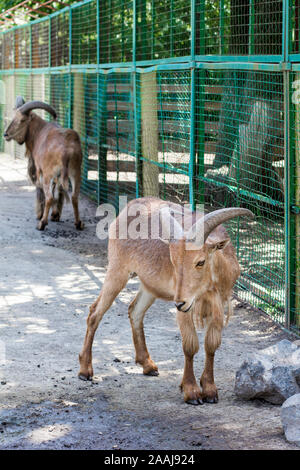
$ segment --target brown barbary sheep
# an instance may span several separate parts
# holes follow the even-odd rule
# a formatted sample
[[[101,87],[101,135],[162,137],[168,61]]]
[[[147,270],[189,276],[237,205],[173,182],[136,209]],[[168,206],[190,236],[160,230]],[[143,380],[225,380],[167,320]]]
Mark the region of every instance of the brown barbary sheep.
[[[70,178],[72,189],[72,202],[75,219],[75,227],[80,230],[85,226],[79,217],[78,200],[80,190],[82,154],[81,143],[78,133],[71,129],[62,128],[57,122],[47,122],[32,111],[36,109],[44,109],[56,119],[56,111],[49,105],[40,101],[32,101],[25,103],[22,97],[17,97],[14,117],[3,134],[6,141],[14,140],[21,145],[25,143],[28,162],[28,175],[31,181],[36,187],[36,214],[39,221],[37,228],[42,231],[48,223],[49,210],[52,206],[51,221],[60,221],[64,200],[69,200],[68,191]]]
[[[240,269],[234,248],[222,223],[239,216],[253,216],[252,212],[243,208],[230,208],[217,210],[205,215],[201,212],[191,212],[189,208],[155,198],[147,197],[130,202],[110,225],[108,251],[108,269],[102,289],[98,298],[90,308],[84,345],[79,357],[80,366],[79,377],[84,380],[91,380],[93,375],[92,358],[92,346],[95,333],[103,316],[119,293],[126,285],[132,273],[136,273],[140,281],[139,291],[129,307],[129,315],[136,355],[136,360],[143,368],[143,373],[147,375],[158,375],[158,368],[150,356],[146,344],[143,326],[143,319],[147,311],[157,298],[175,302],[178,323],[181,334],[185,361],[183,377],[181,384],[185,402],[196,405],[206,402],[215,403],[219,400],[214,378],[214,357],[216,349],[220,346],[222,331],[224,324],[224,308],[228,307],[227,322],[231,312],[231,297],[232,289],[240,273]],[[200,380],[202,391],[196,381],[193,369],[193,358],[199,348],[198,338],[194,324],[206,327],[205,344],[206,357],[204,370]],[[143,235],[138,237],[131,229],[137,223],[132,215],[139,212],[139,227],[145,227]],[[159,236],[164,231],[164,238]]]

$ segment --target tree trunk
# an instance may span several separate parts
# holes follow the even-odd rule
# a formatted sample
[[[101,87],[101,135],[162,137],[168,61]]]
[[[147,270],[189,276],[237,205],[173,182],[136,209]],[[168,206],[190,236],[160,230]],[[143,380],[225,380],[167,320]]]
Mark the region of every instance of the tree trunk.
[[[81,137],[85,135],[85,109],[84,102],[85,98],[84,75],[81,73],[74,73],[73,100],[73,129],[77,131]]]
[[[295,258],[296,256],[295,268],[295,322],[298,327],[300,327],[300,263],[299,259],[300,247],[300,216],[298,215],[295,219]],[[296,166],[295,171],[295,205],[300,207],[300,104],[295,104],[295,162]],[[300,80],[300,74],[297,73],[296,80]]]
[[[73,86],[73,94],[72,92],[73,100],[73,129],[77,131],[81,139],[86,137],[86,127],[85,104],[85,93],[84,78],[84,74],[80,73],[74,73]],[[86,153],[86,142],[82,142],[83,144],[83,165],[82,167],[83,177],[82,179],[85,183],[88,179],[88,173],[87,162],[85,157]]]
[[[142,137],[141,148],[143,157],[150,161],[143,160],[143,196],[159,196],[159,167],[151,162],[158,162],[158,120],[157,111],[158,107],[157,100],[157,91],[156,72],[149,73],[141,73],[141,119]]]

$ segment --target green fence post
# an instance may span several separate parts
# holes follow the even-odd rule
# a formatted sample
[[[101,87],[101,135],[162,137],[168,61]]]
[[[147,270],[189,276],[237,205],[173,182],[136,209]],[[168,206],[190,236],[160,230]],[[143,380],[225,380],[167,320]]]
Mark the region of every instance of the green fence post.
[[[49,19],[48,36],[48,42],[49,40],[48,49],[48,56],[49,54],[48,61],[48,65],[50,69],[51,67],[51,51],[52,33],[52,29],[51,16]]]
[[[106,108],[107,102],[106,98],[107,84],[107,74],[103,73],[100,75],[98,71],[97,80],[97,92],[98,100],[97,98],[98,134],[98,204],[107,202],[108,198],[107,175],[107,159],[106,136]]]
[[[290,329],[294,327],[299,333],[300,323],[300,265],[299,260],[300,238],[300,189],[299,185],[300,181],[300,106],[297,102],[293,102],[293,78],[299,79],[300,75],[289,70],[289,67],[285,67],[284,71],[285,81],[285,106],[284,110],[285,122],[285,208],[286,256],[286,302],[285,317],[286,327]],[[283,7],[284,22],[283,33],[284,39],[283,48],[284,62],[288,64],[289,58],[289,54],[292,49],[292,20],[289,8],[289,1],[285,0]]]
[[[205,151],[205,88],[206,70],[204,69],[197,69],[196,74],[196,143],[197,165],[196,176],[197,180],[196,185],[196,204],[204,204],[205,199],[204,194],[205,189],[204,184],[205,169],[204,165]],[[205,0],[202,0],[198,5],[198,9],[196,10],[196,14],[198,29],[198,38],[197,53],[201,55],[205,55]]]
[[[292,152],[290,144],[292,143],[290,129],[292,116],[291,111],[292,106],[290,101],[291,95],[291,73],[284,67],[283,75],[284,97],[284,159],[285,163],[284,168],[285,200],[285,327],[289,329],[293,319],[291,314],[294,310],[295,300],[292,281],[295,263],[293,257],[293,248],[295,231],[294,222],[291,212],[292,201],[293,197],[293,180],[294,152]],[[282,28],[283,43],[282,41],[284,64],[287,61],[289,52],[289,30],[290,22],[289,15],[288,0],[283,0],[283,30]]]
[[[291,212],[293,187],[292,189],[293,181],[292,174],[293,168],[294,152],[292,152],[289,144],[291,143],[290,127],[291,123],[290,120],[291,116],[290,103],[290,73],[284,70],[284,132],[285,168],[284,183],[285,181],[285,327],[289,328],[293,319],[291,314],[294,309],[294,297],[292,280],[294,269],[294,260],[292,255],[294,242],[294,222]]]
[[[48,61],[49,73],[50,75],[51,69],[51,51],[52,33],[52,28],[51,17],[49,17],[48,35]]]
[[[170,9],[170,56],[173,57],[174,51],[174,40],[173,36],[174,32],[174,24],[173,14],[174,4],[173,0],[171,0]]]
[[[206,73],[205,69],[197,69],[196,74],[196,95],[197,99],[196,108],[196,141],[197,143],[196,148],[197,162],[196,179],[197,177],[196,186],[196,204],[204,204],[205,199],[205,195],[204,193],[205,189],[204,184],[205,168],[204,164],[205,150],[205,97]]]
[[[249,55],[253,55],[254,53],[254,21],[255,13],[254,0],[250,0],[249,9],[249,38],[248,43],[249,51]]]
[[[137,28],[137,0],[133,0],[133,54],[133,90],[134,112],[134,124],[135,146],[135,160],[136,182],[136,198],[139,198],[142,186],[142,172],[141,167],[140,152],[138,134],[139,125],[138,124],[138,117],[137,96],[138,92],[137,87],[137,82],[136,59],[136,50]]]
[[[139,16],[140,20],[139,25],[136,21],[137,32],[136,33],[136,60],[148,59],[147,53],[148,47],[147,25],[146,16],[146,2],[143,0],[137,0],[137,8],[136,15],[139,11]]]
[[[191,210],[195,210],[195,182],[194,177],[195,155],[195,87],[196,89],[195,82],[195,76],[196,74],[194,65],[191,69],[191,102],[190,107],[191,105],[190,112],[190,148],[189,171],[189,199]]]
[[[111,25],[111,21],[109,21],[108,42],[108,61],[111,62],[112,62],[112,58],[111,54],[112,50],[112,44]],[[112,7],[112,0],[109,0],[108,5],[109,3],[109,11],[111,15]]]
[[[293,159],[292,166],[293,172],[292,179],[293,183],[291,188],[292,192],[292,202],[293,204],[291,208],[293,222],[294,234],[293,242],[291,248],[293,254],[294,266],[293,264],[294,272],[293,281],[294,303],[291,312],[291,321],[292,325],[295,325],[299,333],[300,325],[300,104],[294,105],[295,112],[291,112],[291,131],[294,133],[290,140],[291,150],[293,153]],[[300,74],[295,75],[297,79],[300,79]]]
[[[196,14],[195,7],[195,0],[191,0],[191,66],[191,89],[190,112],[190,147],[189,172],[189,199],[191,210],[195,210],[195,180],[194,175],[195,171],[195,120],[196,92],[195,51]]]
[[[98,204],[105,203],[108,201],[107,172],[107,159],[106,136],[106,119],[107,115],[106,111],[107,101],[107,74],[102,71],[101,76],[99,71],[100,57],[100,15],[101,11],[100,6],[100,0],[97,0],[97,73],[97,128],[98,140],[97,144],[98,152],[98,181],[97,196]]]
[[[30,98],[33,99],[32,82],[32,27],[31,22],[29,26],[30,38],[30,71],[31,74],[30,79]]]
[[[72,73],[71,69],[72,63],[72,9],[73,8],[69,7],[69,75],[68,79],[69,87],[69,106],[68,123],[68,127],[71,128],[72,126],[72,97],[73,93],[72,86]]]
[[[287,306],[289,313],[289,319],[288,328],[295,327],[298,332],[300,331],[300,104],[292,101],[293,91],[292,81],[294,78],[298,81],[300,78],[299,72],[295,73],[291,71],[287,71],[289,78],[289,102],[290,108],[288,128],[289,128],[289,137],[287,145],[287,151],[289,152],[287,182],[288,185],[287,204],[286,210],[289,210],[287,217],[288,234],[287,235],[289,255],[289,260],[287,270],[289,282],[288,288],[289,298]],[[292,49],[292,19],[291,16],[287,19],[287,27],[285,51],[285,60],[289,62],[289,53]],[[288,1],[284,8],[288,9]]]
[[[224,54],[224,0],[220,0],[219,5],[219,25],[220,43],[220,48],[219,52],[221,56],[222,55]],[[249,0],[251,1],[253,0]]]
[[[155,41],[154,36],[154,28],[156,17],[155,4],[154,0],[152,0],[151,9],[152,14],[151,29],[151,59],[154,59]]]
[[[161,132],[162,130],[161,139],[162,148],[163,162],[163,199],[166,199],[166,170],[165,149],[165,136],[164,125],[164,121],[162,118],[161,123]],[[162,90],[161,75],[158,73],[159,92],[160,96],[160,101],[159,99],[160,104],[160,108],[161,116],[163,116],[163,107]]]
[[[121,23],[122,21],[121,30],[121,60],[123,63],[125,55],[124,50],[124,45],[125,41],[124,34],[124,19],[125,21],[124,14],[124,0],[122,0],[121,3]]]

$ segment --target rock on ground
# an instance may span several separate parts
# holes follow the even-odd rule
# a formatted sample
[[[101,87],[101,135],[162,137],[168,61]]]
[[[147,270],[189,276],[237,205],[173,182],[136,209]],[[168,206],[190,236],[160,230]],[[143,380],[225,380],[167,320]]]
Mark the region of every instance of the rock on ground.
[[[285,435],[288,442],[295,444],[300,447],[300,393],[299,393],[292,396],[286,400],[283,404],[281,408],[281,415],[282,423]]]
[[[263,399],[273,404],[281,404],[288,398],[300,392],[300,347],[288,340],[284,339],[276,344],[263,350],[253,354],[243,362],[236,374],[235,387],[235,393],[239,398],[250,399],[258,398]]]

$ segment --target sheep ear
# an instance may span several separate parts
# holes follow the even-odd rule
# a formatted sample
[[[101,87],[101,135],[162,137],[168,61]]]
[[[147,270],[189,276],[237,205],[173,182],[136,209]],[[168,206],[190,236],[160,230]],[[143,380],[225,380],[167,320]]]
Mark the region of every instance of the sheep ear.
[[[213,243],[207,243],[209,251],[212,252],[216,251],[217,250],[222,250],[230,243],[230,239],[229,238]]]
[[[159,215],[161,224],[162,232],[162,236],[160,239],[166,243],[168,243],[172,240],[179,240],[184,236],[184,232],[182,227],[172,214],[170,208],[167,206],[160,208]]]
[[[15,104],[15,109],[17,109],[23,105],[24,103],[25,105],[25,102],[22,96],[17,96]]]

